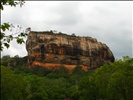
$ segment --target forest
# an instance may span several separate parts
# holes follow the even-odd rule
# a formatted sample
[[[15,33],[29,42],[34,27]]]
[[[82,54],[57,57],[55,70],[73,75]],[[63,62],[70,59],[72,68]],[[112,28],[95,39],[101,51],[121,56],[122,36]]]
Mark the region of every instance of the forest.
[[[114,63],[110,64],[105,63],[104,65],[99,68],[95,69],[96,70],[83,71],[80,66],[76,66],[72,74],[69,74],[67,69],[66,68],[62,66],[60,69],[51,71],[45,68],[44,68],[37,66],[33,69],[29,68],[27,64],[26,63],[26,57],[20,57],[17,55],[13,57],[6,55],[1,58],[1,100],[133,100],[133,58],[131,58],[127,56],[125,56],[121,59],[115,61]]]

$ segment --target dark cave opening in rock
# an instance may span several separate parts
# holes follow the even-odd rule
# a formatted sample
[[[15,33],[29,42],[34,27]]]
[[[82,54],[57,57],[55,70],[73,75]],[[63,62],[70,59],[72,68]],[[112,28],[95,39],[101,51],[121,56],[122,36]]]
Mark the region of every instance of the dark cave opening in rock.
[[[41,47],[41,58],[43,62],[45,58],[45,48],[43,44]]]
[[[77,44],[73,44],[73,56],[74,56],[78,55],[79,51],[78,46]]]

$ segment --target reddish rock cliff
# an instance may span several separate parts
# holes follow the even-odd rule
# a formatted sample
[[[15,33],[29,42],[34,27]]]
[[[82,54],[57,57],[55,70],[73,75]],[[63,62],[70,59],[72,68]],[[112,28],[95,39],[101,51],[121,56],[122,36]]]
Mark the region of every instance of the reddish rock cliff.
[[[98,42],[95,38],[87,37],[82,37],[71,35],[61,34],[56,34],[51,31],[52,32],[47,31],[43,32],[35,32],[31,31],[28,36],[28,38],[26,42],[26,48],[28,52],[28,62],[30,67],[39,66],[45,67],[49,69],[59,68],[62,64],[63,65],[68,69],[71,71],[77,65],[81,65],[82,67],[82,69],[86,70],[95,68],[99,67],[105,62],[114,62],[114,57],[108,46],[105,46],[107,45],[100,42]]]

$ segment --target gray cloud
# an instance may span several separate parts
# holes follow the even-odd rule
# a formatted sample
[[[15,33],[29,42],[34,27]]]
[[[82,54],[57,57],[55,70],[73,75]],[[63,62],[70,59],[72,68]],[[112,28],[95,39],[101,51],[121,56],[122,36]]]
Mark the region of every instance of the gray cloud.
[[[75,2],[66,2],[68,1],[60,3],[59,4],[57,8],[56,8],[51,9],[50,11],[55,13],[52,13],[52,15],[50,19],[54,18],[55,16],[53,15],[59,16],[54,20],[48,20],[47,23],[49,24],[63,26],[65,27],[66,26],[76,25],[80,20],[81,16],[80,17],[80,12],[78,10],[79,4]]]
[[[115,58],[120,58],[127,55],[131,57],[133,56],[133,44],[132,37],[133,39],[132,32],[132,2],[120,1],[114,1],[116,2],[110,1],[55,1],[57,2],[51,1],[26,1],[25,5],[21,8],[6,7],[4,11],[2,13],[2,22],[6,21],[10,22],[24,26],[24,28],[28,27],[32,27],[30,28],[35,31],[54,30],[60,31],[69,34],[75,33],[76,35],[83,36],[90,36],[95,38],[99,41],[104,43],[107,44],[112,51],[115,56]],[[19,46],[13,42],[11,44],[11,48],[7,50],[5,48],[3,52],[2,51],[3,55],[4,55],[8,53],[12,55],[16,55],[14,54],[16,53],[20,55],[23,56],[27,55],[27,53],[24,45]]]

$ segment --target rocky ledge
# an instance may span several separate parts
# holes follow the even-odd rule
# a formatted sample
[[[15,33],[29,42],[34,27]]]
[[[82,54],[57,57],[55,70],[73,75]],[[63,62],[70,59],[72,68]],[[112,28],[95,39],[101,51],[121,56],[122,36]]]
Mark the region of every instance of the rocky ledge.
[[[63,66],[70,70],[70,71],[72,70],[78,65],[82,66],[82,69],[86,70],[91,69],[97,68],[101,66],[105,62],[109,63],[114,62],[114,58],[113,54],[107,45],[103,43],[97,41],[97,39],[89,37],[82,37],[73,35],[69,35],[61,33],[54,33],[51,31],[37,32],[31,31],[28,36],[26,43],[26,48],[28,52],[28,63],[30,67],[41,66],[50,69],[57,69],[61,66]]]

